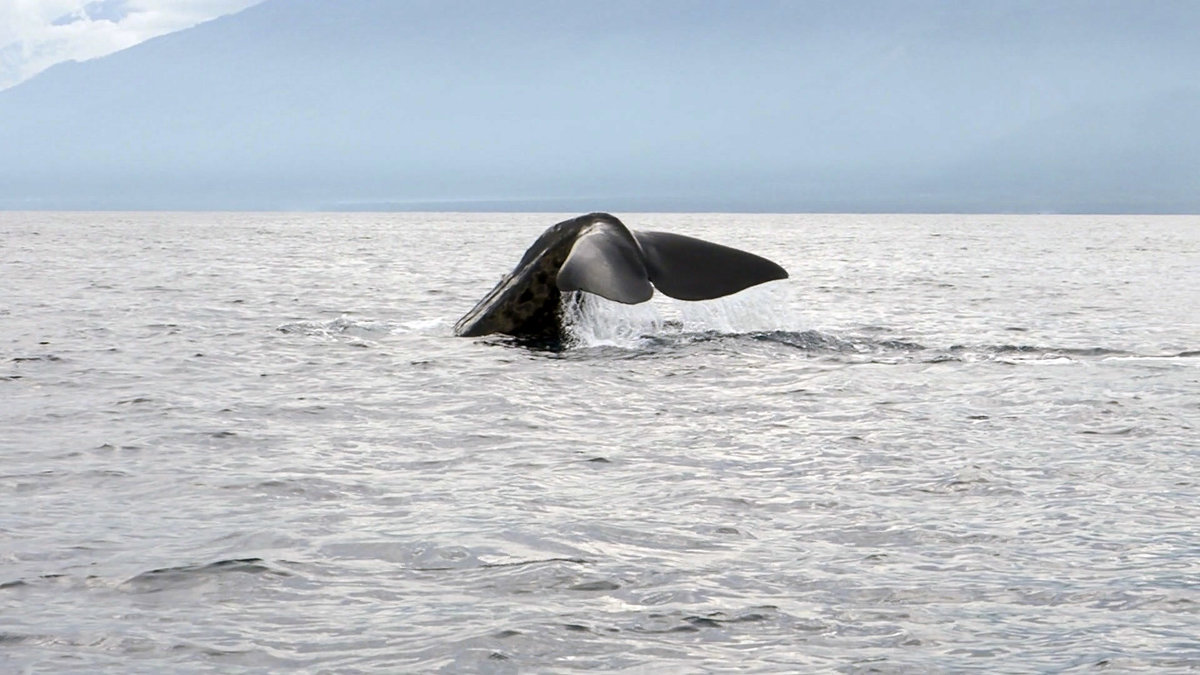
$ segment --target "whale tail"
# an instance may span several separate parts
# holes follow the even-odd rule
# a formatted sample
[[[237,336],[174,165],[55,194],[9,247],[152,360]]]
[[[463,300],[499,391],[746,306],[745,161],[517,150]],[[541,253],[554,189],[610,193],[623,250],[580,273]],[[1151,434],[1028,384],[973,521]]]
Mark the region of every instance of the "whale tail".
[[[654,291],[641,247],[626,228],[615,221],[598,220],[577,237],[557,274],[556,282],[559,289],[565,291],[585,291],[623,304],[636,304],[650,300]]]
[[[784,268],[770,260],[745,251],[686,236],[671,233],[634,231],[633,235],[642,249],[650,280],[657,289],[671,297],[683,300],[705,300],[726,296],[765,282],[787,278],[788,274]]]
[[[787,278],[788,274],[781,266],[763,257],[741,250],[686,236],[663,232],[632,231],[601,220],[577,238],[557,275],[557,286],[564,291],[581,290],[621,303],[636,304],[649,300],[655,288],[673,298],[692,301],[719,298],[768,281]]]
[[[752,253],[682,235],[660,232],[633,232],[610,214],[594,213],[564,221],[548,228],[528,249],[517,266],[455,324],[455,335],[472,337],[495,333],[555,342],[562,337],[562,292],[583,291],[620,303],[637,304],[650,300],[656,287],[668,296],[684,300],[704,300],[722,297],[761,283],[788,277],[787,271],[775,263]]]

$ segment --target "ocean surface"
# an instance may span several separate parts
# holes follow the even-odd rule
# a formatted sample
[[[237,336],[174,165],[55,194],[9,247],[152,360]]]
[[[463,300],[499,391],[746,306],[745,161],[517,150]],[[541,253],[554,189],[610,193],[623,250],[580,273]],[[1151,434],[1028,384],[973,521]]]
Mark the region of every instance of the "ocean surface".
[[[453,338],[452,325],[509,270],[542,229],[572,214],[333,214],[23,213],[0,213],[0,673],[399,672],[1196,672],[1200,666],[1200,217],[618,214],[631,228],[681,232],[756,252],[785,265],[792,277],[710,303],[653,300],[634,308],[591,300],[573,320],[571,345],[562,351],[535,351],[499,338]]]

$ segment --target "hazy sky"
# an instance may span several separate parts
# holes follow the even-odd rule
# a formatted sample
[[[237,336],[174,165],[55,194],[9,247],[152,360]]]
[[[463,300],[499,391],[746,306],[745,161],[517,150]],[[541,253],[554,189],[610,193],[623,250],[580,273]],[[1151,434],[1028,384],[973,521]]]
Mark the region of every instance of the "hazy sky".
[[[257,4],[258,0],[0,0],[0,90],[10,87],[61,61],[93,59],[132,46],[151,38],[190,27],[198,23]]]
[[[738,210],[1199,212],[1200,195],[1200,0],[318,0],[64,1],[0,0],[24,25],[0,15],[11,53],[29,70],[87,45],[104,49],[218,14],[243,10],[82,63],[63,64],[0,92],[0,208],[492,208],[575,210]]]

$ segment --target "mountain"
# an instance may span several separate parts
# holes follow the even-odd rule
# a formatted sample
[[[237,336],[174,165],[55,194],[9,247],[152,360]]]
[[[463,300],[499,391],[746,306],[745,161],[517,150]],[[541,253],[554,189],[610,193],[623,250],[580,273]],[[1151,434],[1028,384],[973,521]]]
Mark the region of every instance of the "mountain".
[[[581,2],[464,0],[268,0],[258,6],[91,61],[60,65],[0,94],[0,208],[259,209],[394,208],[605,210],[1068,211],[1200,212],[1199,42],[1200,2],[1083,1],[972,3],[942,0],[836,2],[691,0]]]

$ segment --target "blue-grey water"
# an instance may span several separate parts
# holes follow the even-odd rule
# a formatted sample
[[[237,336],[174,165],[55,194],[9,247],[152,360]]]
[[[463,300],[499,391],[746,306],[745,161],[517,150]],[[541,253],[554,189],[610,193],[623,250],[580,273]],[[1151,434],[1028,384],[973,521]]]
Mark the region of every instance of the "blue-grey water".
[[[692,304],[660,299],[632,308],[593,301],[575,318],[570,349],[534,352],[501,339],[455,339],[451,328],[558,214],[348,214],[0,213],[0,671],[7,672],[914,672],[1184,672],[1200,666],[1200,217],[1009,216],[620,215],[632,228],[673,230],[765,254],[788,268],[792,277],[719,301]]]

